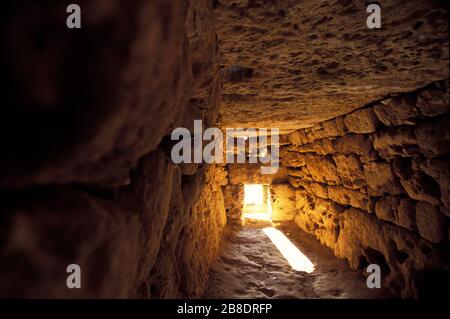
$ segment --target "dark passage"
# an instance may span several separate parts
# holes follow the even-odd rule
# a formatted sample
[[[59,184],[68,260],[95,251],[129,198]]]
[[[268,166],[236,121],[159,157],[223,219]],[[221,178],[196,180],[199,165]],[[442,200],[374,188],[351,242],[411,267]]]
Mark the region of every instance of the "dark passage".
[[[2,4],[0,71],[2,87],[0,114],[0,298],[342,298],[448,298],[450,291],[450,150],[448,5],[444,0],[382,0],[381,5],[361,0],[105,0],[49,1],[10,0]],[[367,287],[365,268],[380,269],[376,282],[380,289]],[[368,23],[370,3],[380,25]],[[250,223],[248,213],[259,219]]]

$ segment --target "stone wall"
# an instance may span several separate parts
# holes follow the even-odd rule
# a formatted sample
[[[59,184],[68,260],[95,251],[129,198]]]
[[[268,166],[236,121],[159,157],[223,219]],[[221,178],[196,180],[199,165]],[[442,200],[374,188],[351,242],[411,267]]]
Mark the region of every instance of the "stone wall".
[[[228,219],[233,220],[239,220],[242,215],[244,206],[243,201],[244,203],[244,188],[243,184],[231,184],[226,186],[225,186],[223,191],[225,202],[225,206],[226,212]]]
[[[315,236],[323,244],[331,248],[337,256],[348,259],[351,268],[362,268],[371,263],[379,263],[384,271],[384,283],[397,293],[404,297],[434,295],[440,287],[447,286],[450,278],[449,268],[450,210],[449,194],[450,190],[450,170],[448,154],[450,150],[449,97],[448,80],[435,82],[417,91],[405,94],[396,94],[346,115],[329,120],[313,127],[296,131],[290,135],[291,145],[282,148],[280,154],[282,165],[288,168],[288,182],[295,190],[297,214],[295,220],[299,227]]]
[[[215,166],[174,165],[170,158],[170,133],[175,126],[191,127],[194,119],[203,119],[206,127],[215,124],[221,92],[219,60],[211,1],[152,1],[112,2],[79,0],[84,13],[82,30],[66,29],[65,4],[21,2],[8,5],[2,22],[8,25],[1,34],[5,60],[2,76],[7,84],[3,98],[0,133],[0,192],[3,199],[0,228],[0,297],[92,297],[96,298],[139,297],[193,297],[201,295],[210,266],[217,253],[221,230],[226,220],[222,191],[223,169]],[[70,263],[81,266],[81,289],[68,289],[66,268]]]

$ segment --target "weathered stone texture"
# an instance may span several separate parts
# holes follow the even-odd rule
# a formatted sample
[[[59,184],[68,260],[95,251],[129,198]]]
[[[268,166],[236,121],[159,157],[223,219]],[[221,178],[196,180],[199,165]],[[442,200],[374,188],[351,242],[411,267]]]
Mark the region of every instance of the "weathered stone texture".
[[[366,108],[357,110],[349,114],[344,117],[344,122],[346,127],[349,132],[356,133],[371,133],[375,132],[377,128],[377,124],[378,120],[372,108]]]
[[[450,207],[450,158],[431,158],[422,163],[420,167],[424,172],[438,182],[440,190],[441,196],[440,198],[445,207],[449,209]]]
[[[241,217],[243,209],[244,195],[244,189],[243,185],[228,185],[224,187],[223,192],[225,206],[227,217],[231,219],[237,220]]]
[[[424,201],[428,202],[432,204],[439,204],[440,190],[438,184],[430,177],[421,171],[416,170],[412,169],[412,165],[410,159],[399,159],[394,160],[393,165],[395,174],[400,178],[400,182],[403,187],[411,198],[418,200]]]
[[[420,111],[422,115],[427,116],[436,116],[441,114],[448,113],[450,107],[450,103],[449,99],[450,95],[448,83],[448,79],[446,84],[444,81],[435,82],[425,89],[420,91],[417,96],[417,101],[416,106]]]
[[[377,218],[387,221],[391,222],[399,226],[412,230],[416,230],[415,213],[415,202],[407,197],[393,196],[388,195],[380,199],[376,202],[375,211]]]
[[[379,162],[370,162],[365,164],[364,165],[364,171],[368,187],[369,193],[375,196],[381,196],[385,193],[393,195],[398,195],[403,193],[404,191],[401,184],[397,180],[395,176],[389,163]]]
[[[351,267],[361,269],[372,263],[380,264],[384,277],[384,284],[403,297],[419,296],[429,294],[423,280],[431,280],[437,289],[445,290],[446,278],[450,278],[448,252],[445,248],[449,241],[450,191],[448,150],[449,142],[449,131],[447,97],[438,95],[448,92],[448,81],[438,81],[415,92],[399,94],[339,118],[345,125],[345,131],[330,131],[329,136],[321,135],[315,136],[310,132],[324,132],[321,126],[299,130],[290,134],[292,145],[286,148],[303,160],[302,165],[291,165],[288,170],[288,181],[296,190],[296,205],[298,212],[295,221],[299,227],[312,234],[323,244],[331,248],[337,256],[348,259]],[[432,272],[441,272],[443,280],[438,282],[429,277]]]
[[[354,189],[362,187],[366,185],[365,177],[363,169],[358,157],[354,155],[348,155],[338,154],[333,157],[337,170],[337,174],[339,175],[343,185],[346,187]]]
[[[323,183],[331,185],[336,185],[341,183],[340,177],[337,172],[337,169],[333,160],[331,157],[325,157],[314,155],[308,155],[306,165],[307,169],[313,180]]]
[[[311,128],[307,128],[303,130],[299,130],[291,133],[289,136],[290,142],[294,145],[301,145],[310,143],[320,139],[332,137],[342,136],[347,133],[343,119],[340,117],[319,124]]]
[[[306,165],[306,156],[300,153],[296,152],[290,151],[286,148],[282,148],[280,151],[280,163],[282,166],[289,167],[301,167]]]
[[[296,205],[295,200],[295,190],[287,184],[280,184],[271,186],[272,206],[272,221],[280,221],[293,220],[297,213]]]
[[[128,211],[123,211],[107,201],[97,199],[78,190],[68,189],[47,189],[29,197],[22,197],[19,202],[12,203],[8,210],[3,212],[9,216],[0,250],[2,278],[0,282],[0,293],[2,297],[42,298],[47,297],[57,297],[76,298],[84,297],[97,298],[126,297],[135,295],[138,284],[137,279],[143,275],[136,272],[143,264],[155,258],[157,247],[147,245],[146,241],[140,242],[145,233],[138,215]],[[76,263],[81,267],[82,277],[82,289],[66,289],[66,269],[68,265]],[[161,232],[161,225],[150,226],[157,234]]]
[[[222,230],[228,220],[241,218],[245,183],[270,184],[272,221],[293,221],[349,263],[352,268],[362,269],[372,262],[382,266],[384,285],[404,297],[422,296],[428,282],[437,287],[442,282],[433,278],[437,272],[449,278],[450,199],[449,160],[450,144],[448,62],[448,10],[442,2],[384,0],[383,28],[369,33],[364,23],[368,15],[364,1],[295,1],[237,0],[95,1],[81,0],[77,3],[83,8],[83,31],[67,33],[64,3],[19,1],[7,4],[0,41],[4,44],[2,70],[5,81],[0,128],[0,193],[3,199],[0,229],[0,297],[117,298],[201,298],[211,264],[217,256]],[[235,164],[221,165],[191,164],[175,165],[169,157],[171,129],[182,126],[192,131],[195,119],[203,120],[204,126],[281,128],[280,170],[274,175],[261,174],[261,164]],[[82,267],[82,288],[71,290],[65,286],[66,266],[74,262]]]
[[[288,168],[287,173],[288,171],[288,181],[292,181],[295,182],[296,180],[307,181],[314,181],[306,167],[303,167],[299,169],[292,168]]]
[[[329,186],[328,189],[328,198],[339,204],[346,206],[350,206],[361,209],[366,211],[370,211],[369,200],[368,195],[358,190],[353,190],[340,186]]]
[[[8,84],[5,91],[0,143],[2,149],[0,189],[3,198],[8,198],[2,208],[0,255],[1,264],[0,295],[4,297],[60,298],[201,297],[210,266],[217,254],[222,229],[226,222],[225,206],[221,188],[229,182],[224,167],[192,164],[176,166],[169,157],[167,137],[174,127],[184,125],[189,128],[194,119],[203,119],[205,128],[215,124],[221,95],[221,81],[212,1],[140,1],[125,2],[80,0],[83,12],[82,31],[68,32],[65,21],[65,3],[48,2],[39,4],[23,1],[9,5],[2,23],[9,25],[1,35],[4,51],[3,72]],[[66,266],[74,263],[81,266],[81,289],[67,289]]]
[[[416,218],[417,228],[420,236],[434,243],[439,243],[447,240],[446,220],[443,214],[439,210],[438,206],[423,202],[418,202],[416,206]]]
[[[417,139],[417,142],[424,155],[428,157],[433,157],[450,152],[450,125],[449,116],[445,115],[433,120],[423,122],[415,128],[415,135]]]
[[[399,156],[404,157],[412,156],[421,153],[417,140],[414,133],[414,129],[408,126],[401,126],[399,127],[385,129],[375,134],[373,146],[378,152],[381,157],[388,160]]]
[[[415,95],[402,95],[394,98],[383,103],[376,104],[373,109],[376,115],[381,122],[386,126],[412,125],[416,124],[416,119],[419,113],[415,106]]]
[[[174,261],[178,268],[179,285],[177,297],[192,298],[201,296],[207,280],[210,266],[217,258],[221,236],[221,232],[227,221],[223,195],[220,187],[214,178],[215,168],[211,167],[207,173],[208,181],[204,188],[199,198],[193,206],[190,214],[187,219],[187,224],[181,229],[179,239],[174,241],[173,245],[177,245],[177,253]]]
[[[229,184],[262,184],[281,183],[287,181],[287,169],[283,167],[280,167],[276,174],[261,174],[261,165],[265,164],[240,164],[237,163],[233,164],[228,164]]]
[[[326,199],[329,197],[328,193],[328,189],[327,185],[319,183],[313,182],[305,182],[300,179],[298,182],[299,183],[297,187],[301,186],[302,187],[309,193],[315,196]]]
[[[350,134],[336,139],[334,143],[336,152],[339,153],[346,154],[367,155],[371,155],[372,144],[369,138],[364,135],[356,134]]]
[[[333,140],[329,138],[324,138],[307,144],[299,145],[293,145],[288,147],[288,150],[301,153],[307,153],[312,152],[321,155],[335,154],[335,147],[333,143]],[[289,135],[294,135],[297,131]]]
[[[225,81],[223,101],[221,105],[222,125],[226,127],[276,127],[293,130],[312,125],[350,112],[392,93],[413,91],[430,83],[448,77],[448,12],[444,2],[415,0],[405,2],[397,0],[383,0],[382,28],[372,32],[365,26],[367,2],[354,0],[348,1],[332,1],[325,4],[315,0],[294,1],[238,0],[219,0],[216,6],[219,44],[223,53],[223,62],[225,70],[252,70],[244,77],[237,77]]]
[[[403,297],[421,296],[423,285],[429,284],[420,281],[422,276],[427,276],[429,270],[442,271],[443,276],[441,280],[445,281],[449,270],[448,255],[444,248],[434,246],[426,240],[422,239],[413,233],[391,224],[385,223],[366,213],[355,209],[349,209],[343,213],[340,223],[340,232],[335,251],[336,255],[347,259],[352,268],[361,268],[373,263],[379,264],[384,275],[382,283]],[[433,281],[434,289],[444,289],[438,281]],[[432,280],[431,276],[424,280]]]
[[[19,258],[29,260],[27,264],[3,270],[9,279],[2,280],[0,290],[3,296],[30,297],[90,297],[94,298],[141,297],[181,297],[200,296],[208,273],[208,268],[217,252],[221,229],[226,221],[224,202],[214,168],[210,168],[205,177],[206,181],[193,201],[193,208],[185,206],[182,190],[181,171],[161,152],[154,152],[143,160],[132,178],[132,187],[117,190],[117,195],[102,200],[79,190],[67,188],[43,189],[10,204],[5,212],[10,218],[0,250],[2,265],[13,265]],[[67,289],[64,284],[66,276],[65,269],[72,262],[81,266],[83,279],[81,289]],[[29,277],[31,268],[36,276]]]
[[[137,165],[138,159],[154,149],[175,123],[177,116],[184,108],[190,95],[193,78],[190,68],[189,48],[185,25],[189,2],[176,0],[170,5],[161,2],[145,1],[104,3],[83,0],[78,3],[83,9],[83,27],[86,32],[67,32],[64,3],[50,3],[17,2],[8,12],[12,13],[3,21],[10,25],[8,36],[3,36],[7,68],[3,75],[17,80],[7,82],[5,101],[10,101],[9,107],[2,108],[1,145],[4,155],[1,159],[1,177],[0,187],[25,187],[34,185],[74,183],[99,184],[109,186],[129,184],[129,170]],[[35,37],[40,37],[41,46],[32,46]],[[111,26],[111,32],[105,32],[105,25]],[[35,30],[49,30],[38,35]]]
[[[305,231],[312,234],[318,238],[321,243],[333,249],[337,243],[337,241],[339,234],[339,215],[345,210],[340,206],[332,201],[319,198],[311,205],[306,194],[296,193],[297,201],[305,202],[305,206],[301,207],[299,212],[295,219],[296,224]]]

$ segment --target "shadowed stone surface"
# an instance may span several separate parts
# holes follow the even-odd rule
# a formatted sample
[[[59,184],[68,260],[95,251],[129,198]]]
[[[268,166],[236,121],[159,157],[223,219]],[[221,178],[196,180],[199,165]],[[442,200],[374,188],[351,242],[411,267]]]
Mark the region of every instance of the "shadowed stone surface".
[[[320,253],[319,241],[339,257],[348,259],[349,268],[363,270],[372,262],[382,266],[383,285],[402,297],[448,296],[450,281],[450,208],[449,155],[450,151],[447,11],[441,1],[383,1],[382,30],[367,30],[365,1],[261,0],[136,0],[132,1],[78,0],[83,10],[82,30],[67,30],[64,2],[15,1],[5,4],[0,39],[3,46],[1,67],[5,85],[0,116],[0,211],[0,297],[187,298],[203,297],[210,267],[216,258],[226,219],[241,219],[245,183],[269,184],[273,220],[289,220],[292,232],[305,237],[295,225],[314,236],[319,242],[295,241]],[[277,175],[261,175],[260,164],[174,164],[170,158],[172,128],[182,126],[191,130],[195,119],[203,120],[204,128],[215,126],[220,113],[223,126],[281,127],[280,165]],[[243,246],[241,258],[222,254],[222,265],[247,270],[256,267],[256,273],[237,271],[252,297],[348,297],[348,287],[329,291],[327,283],[361,277],[344,266],[305,277],[277,265],[281,260],[261,234],[247,229],[226,240]],[[82,270],[82,289],[66,289],[66,265],[78,263]],[[234,276],[225,270],[221,278],[231,284]],[[220,110],[223,80],[225,84],[224,102]],[[226,155],[246,153],[235,148]],[[263,287],[267,276],[274,287]],[[231,297],[246,295],[235,289]],[[218,49],[220,44],[225,52],[222,60]],[[332,260],[333,268],[343,263]],[[279,139],[270,137],[270,146]]]
[[[225,81],[221,111],[221,122],[224,127],[234,126],[255,127],[279,127],[285,129],[301,128],[351,111],[391,93],[412,91],[433,81],[448,78],[448,66],[447,11],[444,1],[411,1],[387,0],[382,2],[382,29],[369,30],[366,25],[367,14],[365,1],[347,0],[323,1],[309,0],[304,1],[292,0],[269,1],[257,0],[219,0],[216,9],[220,44],[223,55],[223,70]]]
[[[205,119],[205,128],[214,124],[219,106],[221,86],[212,4],[210,0],[110,1],[79,0],[83,15],[81,30],[67,30],[65,20],[65,3],[22,1],[5,4],[0,38],[2,45],[2,77],[6,78],[0,117],[0,195],[2,199],[0,229],[0,297],[35,298],[128,298],[197,297],[202,294],[210,266],[218,252],[222,229],[227,221],[221,186],[227,185],[226,170],[214,165],[174,165],[166,141],[173,128],[200,119]],[[66,266],[73,263],[81,266],[81,289],[67,289]]]
[[[381,100],[357,111],[289,134],[292,145],[283,146],[288,152],[281,152],[281,163],[288,168],[288,182],[295,188],[296,206],[298,212],[294,220],[300,228],[314,235],[322,244],[332,248],[336,256],[347,259],[351,268],[365,269],[371,262],[380,265],[383,275],[383,287],[387,287],[399,297],[448,297],[448,284],[450,280],[448,197],[449,192],[448,171],[449,136],[448,129],[448,80],[435,82],[414,92],[400,94],[394,99]],[[325,129],[339,122],[344,123],[347,130]]]

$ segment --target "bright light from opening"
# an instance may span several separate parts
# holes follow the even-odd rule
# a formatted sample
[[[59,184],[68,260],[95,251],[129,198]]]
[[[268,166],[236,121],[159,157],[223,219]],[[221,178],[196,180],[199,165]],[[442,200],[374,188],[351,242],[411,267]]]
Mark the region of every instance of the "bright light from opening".
[[[263,228],[263,232],[270,238],[273,243],[288,262],[294,270],[310,273],[314,272],[314,264],[280,231],[272,227]]]
[[[270,221],[271,217],[271,205],[268,192],[264,185],[258,184],[248,184],[244,186],[244,202],[243,213],[242,218],[247,219],[254,219],[259,220]]]
[[[262,205],[263,203],[263,185],[253,184],[249,185],[244,185],[244,204],[246,205],[250,204],[251,205]]]

